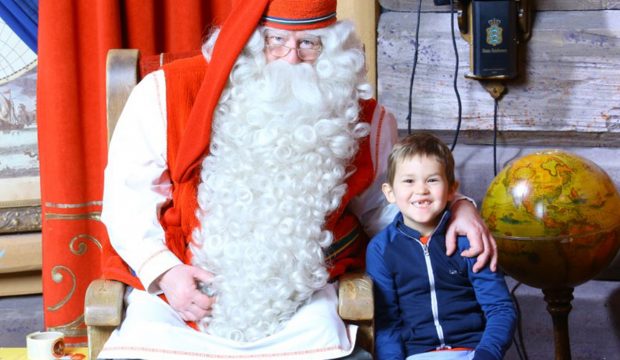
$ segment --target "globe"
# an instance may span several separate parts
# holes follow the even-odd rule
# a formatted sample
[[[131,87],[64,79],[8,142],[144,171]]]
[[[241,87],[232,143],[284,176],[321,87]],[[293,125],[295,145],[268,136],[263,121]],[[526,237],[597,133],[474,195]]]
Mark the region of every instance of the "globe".
[[[490,184],[481,206],[481,214],[497,242],[500,266],[507,274],[528,285],[544,289],[573,287],[591,279],[608,266],[620,247],[620,196],[611,178],[596,164],[575,154],[559,150],[539,152],[517,158],[500,171]]]

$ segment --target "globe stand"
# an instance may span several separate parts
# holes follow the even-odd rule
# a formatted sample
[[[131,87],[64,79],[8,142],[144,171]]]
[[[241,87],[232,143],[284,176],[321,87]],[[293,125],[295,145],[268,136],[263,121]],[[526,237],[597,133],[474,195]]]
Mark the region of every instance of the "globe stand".
[[[573,299],[573,292],[574,288],[570,287],[562,288],[542,289],[547,306],[547,310],[551,314],[554,330],[555,356],[555,360],[571,360],[571,355],[569,337],[568,320],[568,316],[572,308],[571,302]]]

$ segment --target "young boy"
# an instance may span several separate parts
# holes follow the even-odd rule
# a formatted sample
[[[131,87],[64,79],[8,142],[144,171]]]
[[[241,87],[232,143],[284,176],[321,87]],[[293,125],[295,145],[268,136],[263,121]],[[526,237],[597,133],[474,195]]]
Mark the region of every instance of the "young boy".
[[[486,268],[475,274],[472,270],[474,261],[457,254],[447,257],[445,242],[446,221],[449,217],[448,205],[454,196],[458,186],[454,173],[454,160],[448,147],[431,134],[416,133],[405,138],[395,145],[388,159],[388,178],[382,189],[388,201],[397,205],[400,211],[391,224],[373,238],[367,250],[367,271],[374,282],[376,341],[376,354],[378,360],[461,359],[502,359],[511,342],[516,322],[516,313],[502,274]],[[459,252],[469,247],[466,237],[458,237]]]

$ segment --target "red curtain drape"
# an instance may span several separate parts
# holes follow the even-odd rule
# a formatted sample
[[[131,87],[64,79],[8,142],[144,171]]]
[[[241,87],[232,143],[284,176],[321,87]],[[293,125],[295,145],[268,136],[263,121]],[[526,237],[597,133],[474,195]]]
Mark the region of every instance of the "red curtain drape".
[[[101,208],[103,172],[107,159],[105,92],[105,62],[107,50],[111,48],[136,48],[146,55],[164,52],[180,52],[198,49],[210,26],[221,22],[230,10],[230,0],[40,0],[39,5],[39,58],[37,100],[38,136],[41,177],[43,256],[42,276],[43,282],[43,299],[46,328],[64,331],[68,343],[72,345],[84,344],[86,340],[83,318],[84,293],[91,280],[100,276],[101,244],[107,241],[106,231],[99,219]]]

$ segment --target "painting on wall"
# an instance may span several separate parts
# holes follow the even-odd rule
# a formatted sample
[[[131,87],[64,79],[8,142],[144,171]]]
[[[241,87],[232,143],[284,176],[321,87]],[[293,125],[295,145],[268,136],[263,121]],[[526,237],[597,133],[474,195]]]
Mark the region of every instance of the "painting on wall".
[[[41,223],[39,165],[37,138],[36,103],[37,57],[10,29],[5,23],[0,20],[0,233],[40,231]]]

